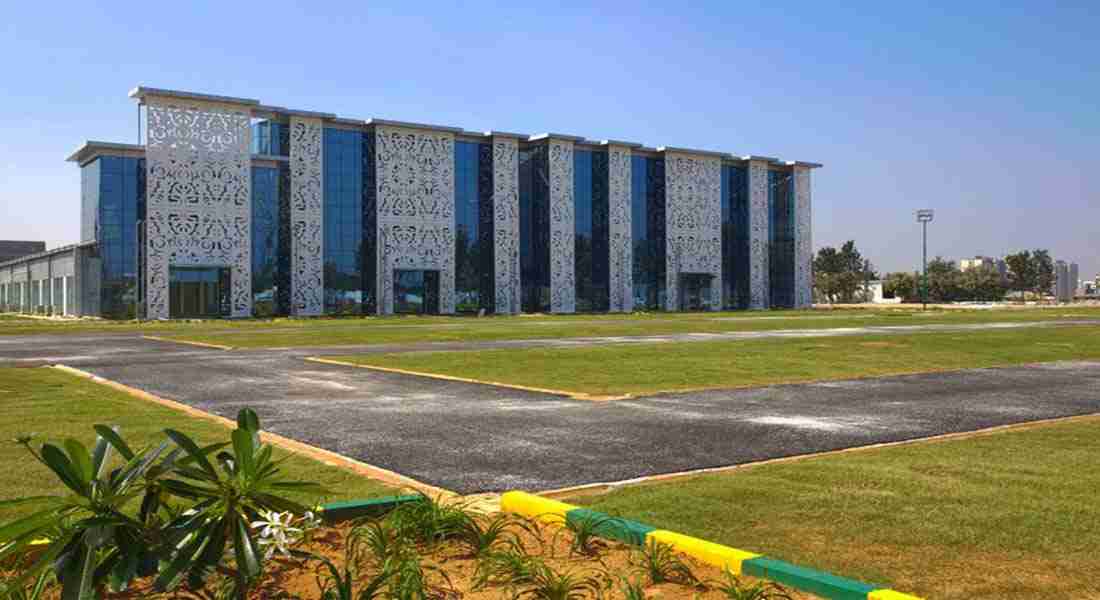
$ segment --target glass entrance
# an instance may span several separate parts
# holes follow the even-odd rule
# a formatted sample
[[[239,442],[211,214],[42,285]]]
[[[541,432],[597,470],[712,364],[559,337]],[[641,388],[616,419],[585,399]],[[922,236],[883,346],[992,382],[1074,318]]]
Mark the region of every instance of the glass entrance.
[[[709,310],[712,301],[711,286],[714,275],[703,273],[685,273],[680,275],[679,295],[680,311],[702,311]]]
[[[394,270],[394,313],[401,314],[439,314],[439,272],[430,270]]]
[[[221,267],[169,267],[169,318],[207,318],[227,316],[229,312],[230,269]]]

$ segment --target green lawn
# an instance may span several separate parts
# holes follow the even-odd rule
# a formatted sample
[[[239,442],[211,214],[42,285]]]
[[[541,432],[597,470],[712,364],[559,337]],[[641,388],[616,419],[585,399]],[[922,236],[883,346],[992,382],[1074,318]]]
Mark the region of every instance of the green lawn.
[[[1008,365],[1071,359],[1100,359],[1100,326],[1074,326],[1070,327],[983,330],[960,333],[923,333],[894,335],[645,344],[622,344],[564,348],[540,348],[452,352],[369,354],[329,358],[362,364],[600,396],[612,396],[688,389],[723,388]]]
[[[194,418],[168,408],[140,400],[102,385],[53,369],[0,368],[0,402],[4,417],[0,422],[0,499],[37,495],[64,493],[64,488],[52,473],[11,440],[22,434],[35,433],[39,443],[48,440],[59,441],[69,437],[76,438],[91,449],[95,438],[92,426],[99,423],[119,426],[123,437],[135,448],[160,442],[165,437],[160,433],[166,428],[175,428],[207,443],[227,440],[229,429],[212,422]],[[393,493],[392,489],[376,481],[295,454],[282,467],[290,478],[320,482],[333,493],[330,498],[299,497],[306,502],[373,497]],[[15,515],[0,511],[0,523]],[[286,452],[276,449],[276,456],[285,456]]]
[[[1005,600],[1100,597],[1100,467],[1100,419],[1088,419],[956,440],[871,450],[746,468],[733,472],[621,489],[601,496],[577,497],[574,503],[792,562],[931,598],[944,599],[995,598]]]
[[[546,315],[491,317],[480,319],[469,317],[401,317],[263,321],[217,322],[200,324],[160,325],[157,334],[187,340],[247,348],[427,342],[485,341],[515,339],[542,339],[593,336],[617,336],[852,327],[872,325],[912,325],[941,323],[950,324],[1100,318],[1100,308],[1063,309],[931,311],[927,313],[904,308],[883,310],[733,312],[719,313],[654,313],[627,315]]]

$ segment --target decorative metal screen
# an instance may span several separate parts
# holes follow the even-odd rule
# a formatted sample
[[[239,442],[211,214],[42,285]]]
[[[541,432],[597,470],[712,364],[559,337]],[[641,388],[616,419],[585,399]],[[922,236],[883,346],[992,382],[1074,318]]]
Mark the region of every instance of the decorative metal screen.
[[[551,311],[557,313],[571,313],[575,311],[575,218],[574,195],[574,150],[572,141],[552,140],[549,143],[549,171],[550,279]]]
[[[812,234],[812,218],[811,173],[809,168],[796,166],[794,170],[795,198],[796,205],[795,210],[795,238],[796,242],[795,253],[795,308],[807,308],[812,306],[812,287],[813,283],[812,272],[813,255]]]
[[[679,310],[679,287],[681,274],[712,274],[710,290],[711,298],[709,305],[713,311],[721,307],[722,250],[721,241],[721,163],[719,158],[669,152],[665,156],[666,190],[666,310]]]
[[[632,162],[630,147],[611,145],[608,149],[608,197],[609,219],[609,307],[611,312],[631,312],[633,308],[633,252],[632,229]]]
[[[516,314],[520,312],[520,259],[519,252],[520,216],[518,190],[518,140],[511,138],[494,138],[492,144],[493,194],[492,198],[493,214],[493,239],[495,294],[495,312],[499,314]]]
[[[393,312],[393,270],[439,270],[439,313],[453,313],[455,305],[454,288],[455,233],[454,228],[455,193],[454,186],[454,137],[452,133],[379,125],[375,130],[377,192],[378,266],[379,313],[387,315]]]
[[[290,117],[290,233],[291,237],[290,310],[291,314],[302,316],[315,316],[323,313],[324,274],[323,269],[323,179],[322,124],[319,118]]]
[[[750,309],[768,309],[770,295],[769,258],[769,250],[768,246],[769,234],[768,171],[766,162],[761,161],[751,161],[749,167],[749,185],[750,259]]]
[[[250,110],[237,105],[154,97],[147,97],[147,175],[146,218],[147,224],[145,272],[146,317],[151,318],[169,318],[168,287],[170,266],[218,266],[232,269],[232,288],[230,292],[230,314],[239,318],[251,315],[251,247]]]

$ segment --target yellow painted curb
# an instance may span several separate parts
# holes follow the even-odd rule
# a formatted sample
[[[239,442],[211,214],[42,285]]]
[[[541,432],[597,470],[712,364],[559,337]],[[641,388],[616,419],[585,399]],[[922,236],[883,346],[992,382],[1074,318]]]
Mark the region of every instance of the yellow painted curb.
[[[919,597],[902,593],[887,589],[880,589],[869,593],[867,597],[870,600],[923,600]]]
[[[722,569],[728,569],[738,576],[742,573],[742,562],[762,556],[760,554],[745,551],[725,546],[704,540],[665,530],[655,530],[646,535],[647,544],[650,540],[669,545],[676,550]]]
[[[160,337],[160,336],[143,335],[142,338],[145,339],[164,342],[173,343],[196,346],[199,347],[225,350],[233,350],[232,346],[223,345],[200,342],[180,339]]]
[[[432,496],[457,497],[457,494],[449,490],[421,482],[396,472],[366,463],[317,447],[266,431],[261,431],[260,436],[263,441],[297,454],[307,456],[324,464],[347,470],[392,486],[417,490]],[[164,406],[191,416],[220,424],[230,429],[236,429],[236,422],[227,418],[202,411],[188,405],[156,396],[147,392],[65,365],[54,365],[53,368],[110,387],[136,398]]]
[[[493,386],[532,392],[559,395],[579,400],[594,401],[605,401],[624,400],[634,397],[630,395],[618,395],[610,396],[594,395],[562,390],[525,386],[507,383],[452,376],[440,374],[385,367],[308,356],[305,360],[319,363],[360,368],[376,371],[467,383]]]
[[[506,512],[511,512],[532,518],[536,518],[544,522],[561,524],[565,522],[567,513],[577,507],[566,503],[519,491],[511,491],[503,494],[500,499],[501,509]]]

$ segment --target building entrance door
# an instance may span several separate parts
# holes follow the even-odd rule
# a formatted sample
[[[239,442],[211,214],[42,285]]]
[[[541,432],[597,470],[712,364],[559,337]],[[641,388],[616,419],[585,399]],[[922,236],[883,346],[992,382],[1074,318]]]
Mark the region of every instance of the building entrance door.
[[[712,298],[711,288],[714,275],[707,273],[684,273],[680,275],[679,290],[679,311],[702,311],[709,310]]]
[[[221,267],[169,267],[169,318],[215,318],[229,315],[230,268]]]
[[[394,298],[393,309],[395,314],[439,314],[439,271],[431,270],[394,270]]]

